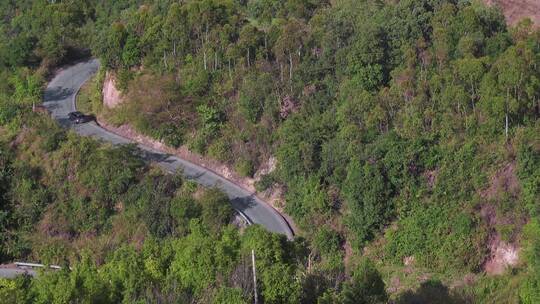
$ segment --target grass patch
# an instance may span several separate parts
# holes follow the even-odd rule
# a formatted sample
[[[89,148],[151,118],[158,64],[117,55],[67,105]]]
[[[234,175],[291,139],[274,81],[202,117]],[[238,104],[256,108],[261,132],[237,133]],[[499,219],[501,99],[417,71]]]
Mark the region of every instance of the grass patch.
[[[82,86],[77,97],[76,106],[79,111],[89,114],[89,113],[96,114],[91,112],[93,112],[92,97],[92,90],[93,84],[95,80],[95,77],[93,77]]]
[[[100,71],[86,82],[81,88],[77,96],[76,104],[77,110],[82,112],[86,114],[98,115],[102,113],[103,105],[102,89],[104,78],[104,73],[101,69]]]

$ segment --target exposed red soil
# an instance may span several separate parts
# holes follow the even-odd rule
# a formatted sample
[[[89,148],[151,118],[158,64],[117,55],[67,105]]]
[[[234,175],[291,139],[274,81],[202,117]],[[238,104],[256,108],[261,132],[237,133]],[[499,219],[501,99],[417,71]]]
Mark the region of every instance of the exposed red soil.
[[[497,216],[497,212],[495,206],[491,203],[485,203],[481,208],[480,215],[488,225],[489,231],[487,242],[489,253],[488,257],[484,263],[483,268],[486,273],[490,275],[499,275],[504,273],[507,268],[515,266],[519,261],[519,249],[516,243],[508,243],[502,240],[500,235],[495,228],[497,224],[507,220]]]
[[[519,261],[519,248],[514,244],[509,244],[496,238],[490,244],[491,257],[484,265],[484,269],[487,274],[494,275],[499,275],[504,273],[508,267],[512,267],[517,265]]]
[[[540,0],[483,0],[489,5],[495,5],[500,6],[505,16],[508,23],[512,25],[516,24],[520,21],[525,18],[529,18],[538,26],[540,26]]]
[[[496,205],[498,200],[505,195],[518,196],[521,190],[520,184],[516,172],[516,164],[512,161],[499,170],[491,177],[489,186],[485,190],[481,191],[480,195],[485,201],[480,207],[479,213],[489,229],[487,243],[489,254],[483,265],[484,271],[490,275],[497,275],[502,274],[510,267],[516,266],[519,261],[519,248],[515,239],[508,242],[503,241],[496,228],[498,225],[515,223],[519,226],[523,225],[521,219],[511,219],[497,213]]]
[[[122,94],[117,88],[115,84],[115,77],[109,72],[107,72],[105,78],[102,92],[104,105],[110,108],[114,108],[123,102]]]

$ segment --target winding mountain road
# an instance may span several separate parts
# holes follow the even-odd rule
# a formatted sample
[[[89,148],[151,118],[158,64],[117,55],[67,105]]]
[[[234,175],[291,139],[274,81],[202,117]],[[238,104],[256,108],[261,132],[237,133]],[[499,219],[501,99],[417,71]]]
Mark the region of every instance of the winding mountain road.
[[[155,162],[169,172],[180,172],[187,178],[207,187],[218,187],[228,195],[234,208],[247,218],[250,222],[264,226],[268,231],[284,234],[291,240],[294,236],[293,231],[282,215],[269,205],[241,187],[210,170],[175,156],[164,153],[143,145],[137,145],[143,153],[146,160]],[[103,129],[94,122],[76,125],[71,123],[68,118],[68,113],[76,110],[76,96],[82,85],[98,71],[100,61],[92,59],[68,67],[58,72],[45,91],[43,104],[50,112],[52,117],[58,121],[63,127],[71,128],[77,133],[83,136],[91,136],[116,145],[133,143],[132,141]]]

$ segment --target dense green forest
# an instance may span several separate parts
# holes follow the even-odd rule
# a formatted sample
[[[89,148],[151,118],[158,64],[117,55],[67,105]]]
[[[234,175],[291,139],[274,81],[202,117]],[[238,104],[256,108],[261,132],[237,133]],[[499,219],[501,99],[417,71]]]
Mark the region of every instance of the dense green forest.
[[[529,20],[508,28],[501,12],[476,1],[452,0],[361,1],[357,0],[190,0],[48,1],[17,0],[0,2],[0,262],[23,259],[66,266],[63,271],[45,273],[35,279],[0,280],[0,297],[14,303],[253,303],[250,252],[256,250],[260,301],[270,303],[540,303],[540,33]],[[240,229],[230,223],[234,214],[226,197],[216,189],[203,189],[142,162],[135,146],[111,147],[62,129],[46,115],[31,112],[32,104],[40,101],[43,87],[56,68],[90,55],[100,58],[102,67],[95,81],[88,111],[118,125],[128,123],[141,133],[176,147],[183,146],[236,168],[241,175],[252,176],[272,155],[277,158],[278,169],[260,178],[256,187],[261,191],[278,186],[285,189],[283,207],[300,229],[294,242],[256,226]],[[100,90],[106,72],[113,74],[126,102],[113,110],[102,107]],[[520,261],[501,274],[493,275],[486,268],[502,243],[516,250]]]

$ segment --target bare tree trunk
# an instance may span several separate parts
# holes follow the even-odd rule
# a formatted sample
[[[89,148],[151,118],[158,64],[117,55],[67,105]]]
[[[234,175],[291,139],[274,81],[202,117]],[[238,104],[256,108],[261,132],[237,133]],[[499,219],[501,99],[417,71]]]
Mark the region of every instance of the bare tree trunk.
[[[509,124],[508,111],[505,116],[505,136],[507,140],[508,138],[508,134]]]
[[[250,49],[248,46],[247,59],[247,66],[250,67]]]
[[[231,65],[231,60],[229,57],[228,62],[228,68],[229,76],[232,80]]]
[[[265,53],[265,57],[268,62],[268,56],[267,41],[267,35],[265,31],[264,39]]]
[[[282,83],[284,80],[283,69],[283,65],[280,61],[279,63],[280,67],[280,77]]]
[[[207,70],[207,60],[206,49],[204,49],[203,52],[204,70]]]
[[[256,270],[255,257],[255,253],[253,249],[252,250],[252,261],[253,273],[254,291],[254,303],[257,304],[258,304],[258,298],[257,287]]]
[[[312,270],[312,254],[310,251],[310,254],[308,256],[308,265],[307,270],[308,274],[311,274]]]
[[[474,86],[474,82],[470,78],[471,90],[472,90],[471,103],[473,111],[474,113],[475,111],[475,104],[474,100],[475,100],[477,95],[476,94],[476,90]]]
[[[508,87],[507,92],[505,108],[505,136],[507,140],[508,138],[509,120],[508,110],[509,96],[509,89]]]
[[[290,82],[292,82],[293,66],[292,55],[289,51],[289,64],[290,62],[289,72]]]

